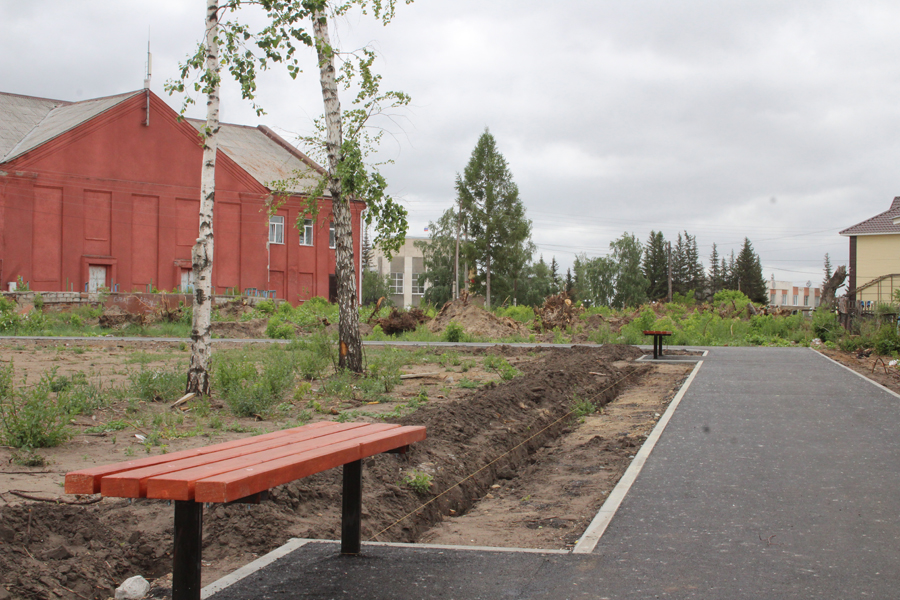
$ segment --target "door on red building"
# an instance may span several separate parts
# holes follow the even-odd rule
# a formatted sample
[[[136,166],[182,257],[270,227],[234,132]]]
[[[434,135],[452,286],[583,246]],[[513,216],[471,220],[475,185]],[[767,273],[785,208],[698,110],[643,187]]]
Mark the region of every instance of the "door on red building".
[[[335,274],[329,274],[329,303],[337,303],[337,282]]]
[[[107,267],[104,265],[89,265],[89,273],[88,292],[96,292],[101,288],[107,287]]]

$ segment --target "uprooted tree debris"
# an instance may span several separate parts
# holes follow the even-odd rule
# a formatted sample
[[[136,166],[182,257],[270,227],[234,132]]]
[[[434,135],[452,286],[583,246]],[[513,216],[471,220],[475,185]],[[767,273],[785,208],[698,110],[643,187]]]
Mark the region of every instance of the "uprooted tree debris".
[[[557,328],[561,330],[565,330],[575,325],[580,315],[584,312],[584,308],[573,304],[564,291],[560,293],[546,298],[542,307],[537,307],[534,309],[535,315],[535,329],[539,328],[543,331],[551,331]]]

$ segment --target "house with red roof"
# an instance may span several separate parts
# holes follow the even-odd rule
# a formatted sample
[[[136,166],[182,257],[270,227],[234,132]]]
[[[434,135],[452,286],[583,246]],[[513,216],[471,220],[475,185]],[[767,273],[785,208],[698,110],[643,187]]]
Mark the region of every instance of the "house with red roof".
[[[0,284],[5,288],[20,278],[34,291],[92,291],[102,288],[123,292],[190,288],[192,247],[198,234],[202,150],[198,130],[205,122],[179,119],[179,114],[148,89],[118,95],[75,102],[0,93]],[[295,304],[315,296],[335,298],[335,259],[331,201],[327,194],[317,200],[317,215],[304,214],[307,194],[323,171],[321,167],[266,126],[221,125],[216,174],[213,283],[214,293],[268,291]],[[361,213],[366,204],[352,201],[355,267],[359,273]],[[276,212],[270,216],[266,208],[275,196],[274,182],[291,180],[290,188]]]
[[[878,304],[891,302],[894,291],[900,287],[900,197],[895,197],[888,210],[841,231],[840,235],[849,237],[849,284],[848,295],[851,301],[864,308],[873,308]]]

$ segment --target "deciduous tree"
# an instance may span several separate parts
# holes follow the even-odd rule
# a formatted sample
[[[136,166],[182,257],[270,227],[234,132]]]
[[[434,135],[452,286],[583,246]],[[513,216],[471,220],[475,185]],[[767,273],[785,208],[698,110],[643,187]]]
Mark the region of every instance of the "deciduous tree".
[[[315,49],[319,68],[319,83],[325,108],[324,117],[315,121],[315,133],[302,139],[314,145],[312,154],[325,158],[325,174],[309,193],[306,214],[317,214],[318,199],[327,188],[331,198],[335,232],[336,275],[339,310],[339,366],[357,372],[363,369],[361,340],[358,321],[356,275],[354,262],[350,199],[361,199],[367,201],[366,224],[376,223],[375,243],[389,255],[402,245],[407,225],[405,209],[387,196],[385,179],[366,162],[367,155],[380,139],[381,132],[371,135],[366,127],[369,119],[389,108],[406,105],[410,97],[400,92],[380,92],[381,77],[372,70],[375,53],[367,48],[355,53],[343,54],[330,42],[329,20],[345,14],[354,6],[387,24],[394,16],[395,0],[346,0],[333,3],[326,0],[227,0],[222,8],[234,11],[245,5],[257,5],[266,12],[265,27],[256,32],[236,21],[219,24],[219,34],[224,44],[228,70],[240,84],[244,98],[254,99],[257,69],[264,70],[272,63],[283,62],[294,79],[300,72],[296,52],[298,43]],[[338,95],[339,84],[346,90],[355,89],[351,109],[342,111]],[[198,66],[202,49],[182,70],[182,80],[171,88],[183,90],[187,74]],[[290,182],[270,182],[275,189],[288,190]],[[301,26],[306,19],[312,24],[312,34]],[[340,55],[343,60],[339,76],[335,58]],[[309,173],[301,173],[296,179],[305,178]]]

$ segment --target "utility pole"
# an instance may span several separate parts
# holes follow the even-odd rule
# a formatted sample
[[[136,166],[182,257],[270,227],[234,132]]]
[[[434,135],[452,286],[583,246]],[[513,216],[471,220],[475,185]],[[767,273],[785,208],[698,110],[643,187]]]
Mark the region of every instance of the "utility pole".
[[[671,242],[667,242],[667,271],[668,289],[667,302],[671,302],[673,297],[672,285],[672,257]]]
[[[456,232],[455,266],[454,267],[453,296],[454,300],[459,298],[459,258],[460,236],[461,214],[461,200],[458,199],[457,225]]]

